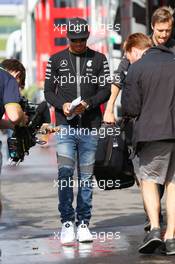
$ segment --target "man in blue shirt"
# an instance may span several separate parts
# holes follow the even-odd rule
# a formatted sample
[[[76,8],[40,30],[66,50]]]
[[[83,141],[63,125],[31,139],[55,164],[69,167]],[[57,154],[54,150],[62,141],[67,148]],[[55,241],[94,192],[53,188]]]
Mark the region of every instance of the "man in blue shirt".
[[[13,129],[15,125],[19,125],[24,126],[26,123],[28,119],[24,112],[23,112],[21,107],[19,103],[20,99],[20,93],[19,89],[23,87],[25,82],[25,69],[23,65],[17,60],[13,59],[8,59],[10,60],[5,60],[2,64],[0,68],[0,129],[9,129],[7,128]],[[2,117],[5,112],[8,116],[9,120],[3,120]],[[2,160],[2,156],[0,152],[0,170],[1,168]],[[0,213],[2,208],[1,204],[1,200],[0,203]]]

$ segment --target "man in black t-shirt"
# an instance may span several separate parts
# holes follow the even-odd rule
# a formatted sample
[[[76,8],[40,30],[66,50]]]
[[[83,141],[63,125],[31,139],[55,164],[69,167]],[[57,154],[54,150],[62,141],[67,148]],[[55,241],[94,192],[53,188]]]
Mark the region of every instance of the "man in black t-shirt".
[[[153,32],[151,36],[152,42],[153,42],[153,46],[163,45],[165,46],[171,51],[175,54],[175,41],[172,37],[172,33],[174,22],[173,14],[173,10],[168,7],[164,6],[155,10],[155,11],[152,16],[151,25]],[[104,121],[110,123],[114,123],[115,121],[114,110],[114,104],[117,97],[119,93],[122,88],[123,82],[127,74],[130,64],[129,60],[124,56],[121,61],[115,73],[114,81],[111,88],[111,95],[106,107],[106,109],[104,115]]]

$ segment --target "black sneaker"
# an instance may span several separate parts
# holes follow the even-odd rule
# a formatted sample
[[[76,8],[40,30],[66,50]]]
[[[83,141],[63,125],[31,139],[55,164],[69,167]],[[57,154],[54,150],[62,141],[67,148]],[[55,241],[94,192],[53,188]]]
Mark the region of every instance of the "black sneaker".
[[[145,254],[149,254],[154,253],[155,250],[161,246],[162,246],[162,242],[163,243],[160,237],[161,237],[160,234],[160,228],[153,228],[145,237],[143,243],[139,248],[139,252]]]
[[[162,254],[171,255],[175,255],[175,238],[171,239],[167,239],[164,243],[164,245],[161,252]]]

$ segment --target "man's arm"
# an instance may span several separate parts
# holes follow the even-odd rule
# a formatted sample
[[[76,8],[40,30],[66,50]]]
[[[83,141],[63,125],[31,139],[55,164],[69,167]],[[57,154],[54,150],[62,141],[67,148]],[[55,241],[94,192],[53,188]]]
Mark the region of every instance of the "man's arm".
[[[55,67],[54,62],[52,58],[51,57],[48,61],[47,67],[46,70],[45,79],[44,92],[46,101],[56,108],[62,110],[63,108],[64,103],[66,103],[66,101],[61,95],[57,96],[56,97],[56,92],[57,86],[59,89],[59,77]]]
[[[122,106],[122,115],[124,116],[131,117],[135,117],[139,116],[141,112],[142,100],[142,89],[141,84],[139,80],[139,76],[138,67],[134,67],[137,65],[132,65],[129,70],[127,76],[125,80],[124,85],[122,92],[121,102]]]
[[[107,103],[103,119],[104,122],[111,123],[115,123],[114,108],[115,101],[120,91],[120,88],[113,84],[112,83],[111,90],[111,95]]]
[[[17,103],[8,103],[3,107],[5,107],[5,111],[7,114],[10,121],[15,125],[19,125],[23,126],[26,125],[26,124],[28,120],[27,116],[25,114],[22,110],[21,106]]]
[[[115,123],[114,109],[114,105],[118,95],[123,85],[124,80],[128,70],[130,64],[126,57],[123,57],[118,67],[118,68],[114,74],[114,82],[111,87],[111,95],[107,103],[107,104],[103,118],[104,122],[111,123]]]
[[[19,91],[19,86],[17,82],[14,77],[10,76],[11,77],[7,76],[7,77],[3,93],[3,104],[6,112],[10,121],[15,125],[20,125],[18,124],[25,125],[27,122],[27,117],[23,111],[19,103],[21,99],[21,97]]]

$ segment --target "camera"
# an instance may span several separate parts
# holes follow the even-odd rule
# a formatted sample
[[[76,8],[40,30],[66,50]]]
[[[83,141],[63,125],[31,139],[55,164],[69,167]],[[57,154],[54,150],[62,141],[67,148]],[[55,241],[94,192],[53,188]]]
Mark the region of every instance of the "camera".
[[[21,99],[19,103],[23,111],[27,113],[27,114],[28,115],[30,122],[35,114],[36,110],[38,106],[38,104],[35,104],[31,102],[26,98],[24,96],[22,97],[21,98]]]
[[[12,161],[18,164],[24,160],[25,155],[29,155],[29,149],[37,143],[41,144],[45,144],[47,142],[39,141],[36,135],[43,123],[50,123],[50,115],[48,106],[46,102],[44,100],[41,104],[37,105],[29,102],[26,98],[22,97],[20,104],[22,108],[22,109],[27,115],[29,117],[29,121],[28,125],[24,127],[16,126],[12,135],[7,141],[9,153],[9,155]]]

